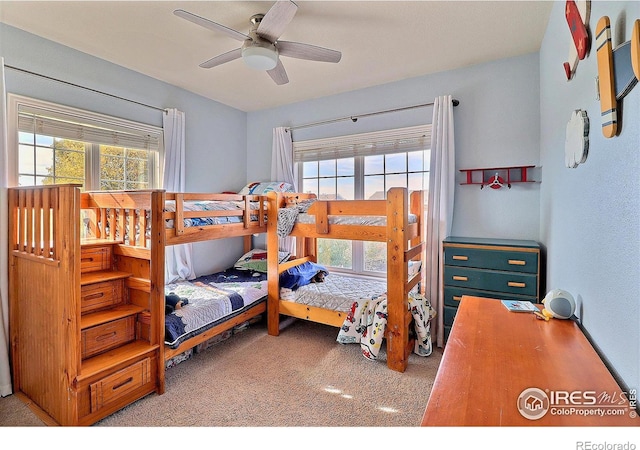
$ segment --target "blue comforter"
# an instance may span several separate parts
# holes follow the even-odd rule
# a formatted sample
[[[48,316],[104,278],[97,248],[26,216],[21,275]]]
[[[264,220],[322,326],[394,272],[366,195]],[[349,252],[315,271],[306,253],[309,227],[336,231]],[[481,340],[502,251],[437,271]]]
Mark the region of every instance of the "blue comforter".
[[[325,267],[312,262],[306,262],[302,264],[291,268],[282,273],[279,278],[281,288],[288,288],[295,291],[302,286],[310,284],[316,275],[320,273],[325,276],[329,276],[329,273]]]

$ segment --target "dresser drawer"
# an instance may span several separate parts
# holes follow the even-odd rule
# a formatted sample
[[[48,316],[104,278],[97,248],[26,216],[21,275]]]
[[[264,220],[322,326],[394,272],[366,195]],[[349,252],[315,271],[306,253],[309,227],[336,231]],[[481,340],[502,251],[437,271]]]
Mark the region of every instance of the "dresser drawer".
[[[112,261],[111,246],[106,246],[104,247],[89,247],[81,249],[81,273],[111,269]]]
[[[81,313],[85,314],[90,312],[117,305],[123,302],[124,283],[123,280],[115,280],[111,281],[95,283],[81,286]]]
[[[151,362],[150,358],[146,358],[106,377],[90,385],[91,405],[91,411],[92,413],[112,403],[116,402],[133,391],[151,382]]]
[[[444,249],[445,265],[498,270],[538,274],[538,251],[520,251],[516,249],[502,250],[496,250],[465,247],[452,247],[446,246]]]
[[[533,296],[537,297],[538,282],[538,278],[536,274],[513,273],[490,270],[484,270],[450,266],[444,268],[444,284],[447,286],[453,286],[480,289],[500,293]]]
[[[108,350],[125,344],[133,340],[135,336],[135,318],[132,316],[116,320],[84,330],[82,332],[82,358],[85,359]]]

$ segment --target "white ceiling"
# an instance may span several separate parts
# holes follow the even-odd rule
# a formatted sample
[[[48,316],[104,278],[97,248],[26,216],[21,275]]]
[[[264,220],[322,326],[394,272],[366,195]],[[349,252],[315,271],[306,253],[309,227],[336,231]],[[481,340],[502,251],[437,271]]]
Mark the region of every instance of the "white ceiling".
[[[544,34],[553,1],[348,1],[295,0],[299,10],[282,35],[283,40],[300,42],[342,51],[342,60],[336,64],[281,57],[291,82],[277,86],[266,73],[250,69],[240,59],[209,69],[200,68],[199,64],[219,54],[238,48],[241,43],[220,32],[206,29],[173,15],[175,9],[183,9],[246,34],[249,30],[249,19],[253,14],[266,13],[274,1],[10,1],[0,0],[0,21],[10,25],[163,81],[244,111],[253,111],[433,73],[538,51]]]

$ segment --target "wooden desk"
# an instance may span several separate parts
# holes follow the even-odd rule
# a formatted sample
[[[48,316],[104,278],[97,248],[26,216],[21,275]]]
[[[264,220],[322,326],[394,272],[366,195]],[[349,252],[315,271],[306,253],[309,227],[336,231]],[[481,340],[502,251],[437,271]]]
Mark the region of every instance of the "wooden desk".
[[[547,322],[536,319],[533,314],[509,312],[498,300],[467,296],[463,296],[454,322],[422,421],[422,426],[639,426],[640,422],[635,411],[631,409],[619,386],[578,326],[573,321],[553,319]],[[526,410],[527,418],[519,410],[519,398],[526,389],[526,402],[539,402],[545,395],[548,401],[537,409],[535,403]],[[605,416],[578,414],[602,410]],[[623,415],[606,415],[623,410]],[[576,402],[572,403],[567,393],[573,395]],[[541,417],[534,419],[530,418],[542,413]]]

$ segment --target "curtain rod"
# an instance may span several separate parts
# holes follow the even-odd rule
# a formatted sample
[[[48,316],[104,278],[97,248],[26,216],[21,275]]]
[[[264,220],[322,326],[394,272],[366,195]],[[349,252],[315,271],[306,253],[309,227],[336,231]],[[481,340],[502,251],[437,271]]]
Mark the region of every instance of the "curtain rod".
[[[421,104],[398,108],[356,115],[311,123],[297,126],[289,127],[286,128],[287,130],[292,131],[298,129],[306,128],[321,125],[342,121],[349,120],[355,122],[360,118],[382,114],[401,111],[418,108],[430,106],[434,105],[434,101],[429,103]],[[459,105],[459,100],[455,99],[452,99],[452,103],[454,107]]]
[[[104,95],[114,98],[132,103],[152,109],[157,110],[163,112],[167,111],[164,109],[149,105],[136,101],[104,92],[73,83],[55,78],[20,68],[13,66],[5,64],[4,67],[10,69],[25,73],[31,75],[36,76],[68,85]]]

